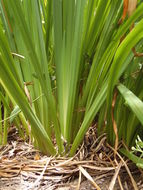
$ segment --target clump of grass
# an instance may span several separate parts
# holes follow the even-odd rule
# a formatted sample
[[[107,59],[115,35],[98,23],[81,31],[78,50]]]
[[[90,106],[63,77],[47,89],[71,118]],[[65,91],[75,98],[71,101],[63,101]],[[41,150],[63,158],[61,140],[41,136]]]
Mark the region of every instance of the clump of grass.
[[[16,1],[2,0],[0,2],[1,13],[0,38],[0,83],[6,91],[6,95],[13,106],[13,110],[18,109],[17,113],[13,119],[19,118],[19,122],[27,123],[26,130],[29,134],[35,146],[45,153],[53,155],[57,153],[63,155],[68,153],[71,157],[76,151],[82,141],[85,134],[95,117],[99,114],[98,132],[106,131],[109,142],[114,143],[115,139],[111,117],[113,95],[116,86],[120,93],[117,100],[119,106],[115,109],[117,122],[117,126],[122,130],[126,120],[122,121],[119,112],[123,105],[123,98],[127,101],[133,112],[130,117],[136,119],[135,114],[141,122],[141,109],[135,108],[131,104],[133,97],[126,96],[129,86],[126,79],[123,83],[121,78],[130,72],[132,60],[135,60],[131,50],[134,46],[140,42],[143,37],[143,13],[142,15],[143,4],[140,4],[134,14],[121,25],[118,24],[122,13],[122,2],[119,0],[115,1],[107,0],[106,2],[103,0],[67,0],[54,0]],[[120,140],[123,133],[127,133],[127,142],[129,145],[137,125],[135,122],[134,129],[130,134],[129,128],[118,134]],[[129,29],[134,22],[138,23],[130,33]],[[125,33],[128,34],[121,44],[120,40]],[[105,120],[107,124],[105,129],[102,127]],[[56,140],[56,147],[53,141],[54,137]],[[30,131],[27,126],[31,127]]]

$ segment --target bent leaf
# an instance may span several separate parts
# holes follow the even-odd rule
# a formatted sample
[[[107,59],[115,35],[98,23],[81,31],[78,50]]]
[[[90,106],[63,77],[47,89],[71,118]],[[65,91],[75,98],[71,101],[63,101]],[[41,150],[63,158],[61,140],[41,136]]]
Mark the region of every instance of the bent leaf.
[[[122,95],[126,102],[126,103],[134,113],[139,120],[142,124],[143,126],[143,102],[128,89],[123,85],[121,84],[119,84],[117,88],[118,88],[119,91]]]

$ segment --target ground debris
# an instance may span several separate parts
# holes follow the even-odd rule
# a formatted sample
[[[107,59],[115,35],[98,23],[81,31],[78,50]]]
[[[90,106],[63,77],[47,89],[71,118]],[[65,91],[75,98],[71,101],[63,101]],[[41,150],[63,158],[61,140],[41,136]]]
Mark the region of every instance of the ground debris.
[[[127,190],[134,189],[132,185],[130,177],[127,173],[123,162],[118,157],[115,161],[114,156],[114,151],[108,146],[106,146],[106,137],[107,136],[103,135],[97,138],[96,135],[96,129],[92,128],[87,132],[85,137],[84,142],[79,149],[77,153],[74,157],[70,158],[60,157],[49,157],[44,155],[37,150],[35,150],[33,146],[27,143],[20,140],[14,141],[10,141],[6,146],[0,147],[0,190],[36,190],[46,190],[44,189],[53,190],[78,190],[103,189],[108,190],[109,186],[113,189],[117,190],[122,188],[120,186]],[[126,163],[130,170],[131,174],[135,180],[137,184],[138,189],[143,189],[143,177],[140,171],[136,168],[137,167],[126,159]]]

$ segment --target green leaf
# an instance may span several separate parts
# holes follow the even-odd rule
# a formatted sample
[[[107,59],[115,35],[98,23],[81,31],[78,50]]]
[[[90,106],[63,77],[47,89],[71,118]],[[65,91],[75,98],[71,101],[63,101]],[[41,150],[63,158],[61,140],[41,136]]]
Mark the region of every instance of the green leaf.
[[[21,110],[18,105],[16,105],[10,115],[10,123],[14,122],[13,121],[18,115],[21,111]]]
[[[135,163],[137,166],[143,168],[143,159],[138,157],[132,153],[128,151],[127,150],[122,148],[121,150],[120,148],[121,153],[122,153]]]
[[[143,102],[134,94],[127,88],[123,85],[121,84],[120,83],[117,87],[119,91],[122,95],[125,100],[125,102],[130,108],[139,120],[143,126]]]

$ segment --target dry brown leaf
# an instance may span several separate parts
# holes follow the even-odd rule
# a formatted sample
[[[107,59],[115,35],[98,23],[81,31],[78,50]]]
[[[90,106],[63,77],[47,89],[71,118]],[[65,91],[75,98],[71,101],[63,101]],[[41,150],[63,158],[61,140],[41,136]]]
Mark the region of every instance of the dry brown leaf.
[[[79,169],[84,176],[88,179],[97,190],[101,190],[101,188],[97,185],[93,179],[85,169],[81,166],[79,166]]]

